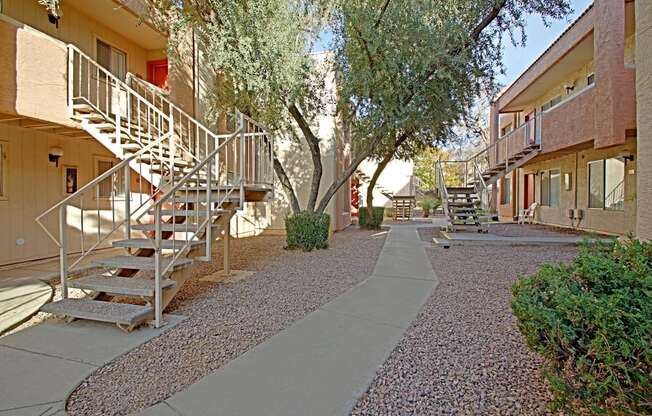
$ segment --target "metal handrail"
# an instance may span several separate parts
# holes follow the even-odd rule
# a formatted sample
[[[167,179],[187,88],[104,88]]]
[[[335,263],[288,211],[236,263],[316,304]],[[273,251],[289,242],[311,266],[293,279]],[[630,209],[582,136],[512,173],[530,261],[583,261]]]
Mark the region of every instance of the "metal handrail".
[[[68,44],[67,47],[86,59],[90,63],[91,63],[108,78],[111,78],[115,83],[129,92],[129,93],[137,98],[154,111],[159,113],[165,119],[169,122],[169,117],[157,108],[123,81],[118,78],[91,57],[86,54],[73,44]],[[71,93],[69,96],[69,104],[72,104],[73,97]],[[68,110],[72,111],[72,105],[70,105]],[[72,74],[68,73],[70,77]]]
[[[66,205],[71,201],[78,198],[88,190],[94,187],[106,179],[128,166],[134,160],[138,158],[152,149],[168,138],[169,134],[163,137],[143,148],[136,153],[126,159],[123,160],[113,167],[83,186],[74,193],[65,198],[39,215],[35,220],[52,240],[57,246],[61,248],[61,243],[49,231],[45,225],[41,222],[43,218],[53,212],[53,211]]]

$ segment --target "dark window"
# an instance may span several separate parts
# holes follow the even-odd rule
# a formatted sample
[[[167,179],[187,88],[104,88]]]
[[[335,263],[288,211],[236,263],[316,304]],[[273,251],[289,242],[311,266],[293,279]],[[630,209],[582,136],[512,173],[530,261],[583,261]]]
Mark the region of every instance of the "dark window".
[[[561,176],[560,170],[552,170],[548,173],[550,178],[549,183],[550,188],[549,191],[549,202],[551,207],[559,207],[560,205]]]
[[[541,195],[541,205],[550,206],[550,175],[549,171],[542,171],[541,174],[541,181],[540,185]]]
[[[511,190],[512,186],[511,177],[504,177],[502,181],[501,188],[501,204],[503,205],[510,204],[511,202]]]
[[[595,81],[595,74],[591,74],[587,76],[587,85],[593,85]]]
[[[598,160],[600,161],[589,162],[588,166],[589,182],[589,208],[604,208],[604,199],[605,195],[604,190],[604,160]]]

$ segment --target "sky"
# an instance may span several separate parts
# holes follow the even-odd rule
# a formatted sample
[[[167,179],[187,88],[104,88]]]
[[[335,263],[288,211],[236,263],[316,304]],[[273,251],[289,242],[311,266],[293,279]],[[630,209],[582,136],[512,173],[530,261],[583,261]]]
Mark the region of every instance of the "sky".
[[[505,68],[505,75],[499,78],[499,82],[505,85],[509,85],[535,61],[550,45],[553,41],[559,37],[568,26],[572,22],[592,3],[592,0],[571,0],[570,2],[573,9],[573,13],[564,19],[560,20],[549,21],[550,26],[546,28],[539,15],[532,15],[528,17],[525,29],[526,37],[526,43],[525,47],[512,45],[511,40],[507,36],[503,41],[503,61]]]
[[[533,63],[568,26],[573,21],[591,4],[593,0],[569,0],[574,12],[562,20],[550,20],[548,28],[544,25],[539,15],[532,15],[527,18],[525,30],[526,38],[526,46],[513,46],[508,36],[503,41],[503,60],[506,73],[497,80],[504,85],[510,84]],[[330,46],[331,36],[329,33],[322,33],[319,39],[313,47],[313,52],[318,52],[326,50]]]

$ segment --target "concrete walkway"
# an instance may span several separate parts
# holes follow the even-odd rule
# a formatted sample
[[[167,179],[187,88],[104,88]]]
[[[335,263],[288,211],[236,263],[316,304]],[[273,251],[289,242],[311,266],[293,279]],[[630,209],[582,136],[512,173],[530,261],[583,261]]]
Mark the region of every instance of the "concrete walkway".
[[[526,245],[576,245],[585,240],[589,242],[594,243],[598,241],[606,243],[612,243],[613,239],[606,238],[602,239],[587,238],[582,236],[569,235],[567,236],[518,236],[510,237],[491,234],[484,234],[468,232],[466,233],[450,233],[441,231],[444,238],[433,238],[433,242],[438,245],[444,246],[459,245],[507,245],[511,246]]]
[[[146,411],[142,415],[240,415],[293,416],[348,415],[358,399],[366,390],[379,366],[384,362],[437,284],[437,280],[416,230],[419,225],[392,227],[371,277],[360,284],[201,380]]]
[[[127,334],[113,325],[83,321],[78,321],[68,324],[58,321],[51,321],[31,327],[19,332],[0,338],[0,416],[40,416],[63,415],[67,397],[81,381],[93,372],[118,356],[123,354],[175,325],[181,321],[181,317],[167,315],[166,319],[169,324],[160,329],[143,327]]]
[[[37,312],[41,306],[51,300],[53,293],[53,288],[50,283],[57,284],[59,280],[59,258],[21,263],[0,268],[0,334],[16,326],[29,318]],[[99,259],[121,253],[125,250],[112,248],[99,251],[82,260],[76,268],[78,274],[94,267],[92,262]],[[71,255],[68,260],[69,264],[77,259],[78,255]]]

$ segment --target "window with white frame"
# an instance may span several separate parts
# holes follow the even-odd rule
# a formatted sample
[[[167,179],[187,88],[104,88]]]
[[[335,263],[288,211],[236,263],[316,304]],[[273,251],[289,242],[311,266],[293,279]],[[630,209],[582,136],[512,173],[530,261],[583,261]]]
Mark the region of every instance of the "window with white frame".
[[[588,162],[589,202],[588,207],[609,210],[624,210],[625,184],[625,161],[621,158],[612,158],[608,159]]]
[[[121,80],[125,81],[127,70],[127,57],[126,53],[98,39],[96,40],[96,52],[97,62],[105,68],[106,68],[114,75]]]
[[[541,178],[540,183],[540,203],[542,206],[559,207],[560,203],[561,183],[561,173],[559,169],[544,170],[540,174]]]
[[[124,197],[125,193],[124,175],[124,171],[121,169],[116,172],[99,183],[96,195],[96,197],[105,199],[110,198]],[[98,177],[114,167],[114,166],[120,163],[110,158],[100,157],[96,157],[95,161],[96,177]]]

